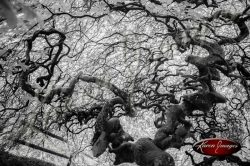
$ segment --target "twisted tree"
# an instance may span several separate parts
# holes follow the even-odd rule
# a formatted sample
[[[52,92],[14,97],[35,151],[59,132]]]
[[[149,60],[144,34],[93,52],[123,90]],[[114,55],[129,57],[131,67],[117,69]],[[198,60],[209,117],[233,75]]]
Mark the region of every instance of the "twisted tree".
[[[115,153],[114,165],[127,162],[139,165],[177,165],[185,163],[189,165],[212,165],[217,162],[221,164],[235,163],[239,165],[249,165],[249,103],[250,59],[248,55],[249,51],[249,33],[250,5],[247,0],[174,0],[170,1],[158,0],[97,0],[51,1],[36,0],[31,2],[26,0],[20,1],[12,0],[0,2],[0,136],[0,147],[6,151],[14,149],[25,140],[29,142],[35,141],[39,146],[32,143],[25,143],[46,152],[69,159],[68,165],[79,160],[83,151],[87,153],[93,152],[93,156],[102,158],[105,151],[109,154]],[[242,144],[243,150],[231,156],[221,157],[202,157],[193,152],[191,145],[198,140],[213,137],[224,137],[232,139]],[[48,136],[67,143],[72,150],[67,156],[54,152],[43,147]],[[151,127],[141,127],[146,131],[154,131],[146,136],[137,134],[143,132],[138,125],[141,117],[149,118]],[[173,161],[179,157],[172,153],[173,148],[179,151],[184,157],[179,160],[183,163]],[[132,130],[125,127],[132,119],[139,119]],[[79,149],[72,144],[82,145]],[[43,140],[38,134],[43,134]],[[75,141],[85,139],[80,143]],[[86,149],[90,145],[92,149]]]

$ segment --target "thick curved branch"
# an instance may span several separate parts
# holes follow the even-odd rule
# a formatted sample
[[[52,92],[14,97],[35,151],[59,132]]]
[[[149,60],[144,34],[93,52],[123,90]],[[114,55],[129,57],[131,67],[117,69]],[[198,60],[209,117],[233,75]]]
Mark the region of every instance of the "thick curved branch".
[[[240,32],[236,37],[232,38],[224,37],[219,37],[222,38],[218,43],[219,45],[223,45],[228,44],[238,43],[242,41],[247,37],[249,36],[249,30],[245,22],[246,21],[249,19],[249,15],[243,15],[246,13],[245,11],[241,14],[233,14],[228,11],[220,10],[215,13],[209,18],[207,18],[208,21],[212,21],[212,20],[220,18],[224,18],[228,19],[238,26]]]
[[[147,166],[151,165],[158,166],[156,165],[167,166],[172,166],[176,165],[171,155],[157,147],[150,138],[141,138],[134,143],[130,143],[126,142],[122,144],[118,147],[114,149],[111,149],[110,152],[112,152],[116,154],[116,159],[114,163],[116,165],[126,162],[136,162],[137,165],[142,166]]]
[[[94,83],[102,87],[104,87],[108,89],[113,92],[116,96],[120,96],[122,99],[127,100],[127,99],[129,95],[127,93],[120,89],[116,86],[113,84],[109,82],[107,82],[96,77],[90,76],[86,76],[82,74],[84,73],[80,73],[79,75],[79,79],[82,81],[90,83]]]

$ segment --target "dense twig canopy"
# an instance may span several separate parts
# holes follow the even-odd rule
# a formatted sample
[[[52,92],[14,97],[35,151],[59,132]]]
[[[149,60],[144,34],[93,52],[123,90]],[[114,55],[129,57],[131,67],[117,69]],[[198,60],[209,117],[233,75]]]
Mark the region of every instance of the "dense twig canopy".
[[[64,156],[72,156],[69,162],[77,162],[84,150],[87,154],[92,151],[85,147],[92,146],[98,150],[99,146],[103,145],[100,155],[108,148],[108,143],[136,148],[124,149],[134,155],[127,157],[124,151],[112,149],[116,156],[115,163],[130,162],[135,162],[139,165],[144,162],[157,163],[161,159],[154,157],[142,162],[137,147],[144,147],[147,143],[151,148],[144,150],[147,152],[152,150],[168,158],[166,161],[179,160],[171,150],[176,149],[184,156],[181,163],[175,161],[175,165],[186,163],[190,165],[206,165],[235,163],[239,165],[249,164],[250,160],[249,142],[250,128],[249,124],[250,74],[250,41],[249,36],[250,2],[246,0],[111,0],[68,0],[58,1],[38,0],[30,1],[2,0],[0,6],[0,147],[6,151],[18,147],[20,140],[43,142],[51,137],[68,143],[68,147],[72,148],[71,153]],[[212,137],[220,137],[232,139],[239,142],[242,146],[242,150],[238,153],[224,158],[214,157],[209,158],[200,156],[192,150],[192,144],[198,140]],[[145,135],[132,135],[140,132],[140,122],[143,118],[151,120],[149,128],[141,127],[153,135],[148,135],[151,139],[144,139]],[[137,119],[134,128],[127,130],[124,126],[128,125],[133,119]],[[139,141],[133,144],[128,142],[132,137],[149,142],[144,144]],[[80,149],[73,145],[76,141],[82,140]],[[110,118],[120,118],[123,123],[116,119],[114,124]],[[106,161],[102,160],[99,164],[103,165]],[[44,136],[40,141],[39,134]],[[43,148],[45,152],[50,150]],[[169,153],[164,152],[167,148]]]

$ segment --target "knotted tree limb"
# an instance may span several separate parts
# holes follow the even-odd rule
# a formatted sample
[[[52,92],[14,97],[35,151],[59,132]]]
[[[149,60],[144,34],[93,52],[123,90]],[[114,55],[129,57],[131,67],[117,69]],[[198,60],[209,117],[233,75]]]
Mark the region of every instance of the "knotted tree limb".
[[[185,117],[188,115],[192,115],[193,110],[199,110],[207,113],[215,104],[220,103],[226,103],[226,98],[222,95],[214,90],[211,80],[220,81],[220,77],[219,73],[217,69],[218,66],[222,68],[225,74],[231,72],[230,68],[228,64],[225,59],[225,54],[223,49],[221,45],[228,43],[230,44],[234,43],[239,42],[248,36],[249,34],[247,27],[243,20],[240,21],[240,16],[234,16],[229,13],[224,12],[220,12],[213,17],[216,18],[221,15],[229,19],[239,26],[240,33],[237,37],[233,38],[224,38],[217,42],[210,42],[196,37],[190,38],[189,44],[196,45],[201,47],[208,51],[209,56],[205,57],[193,56],[188,56],[185,61],[193,65],[197,68],[199,72],[199,76],[194,78],[193,82],[200,82],[202,87],[198,92],[191,94],[183,96],[183,102],[178,105],[170,105],[168,112],[173,113],[165,115],[172,120],[167,120],[167,123],[163,125],[158,130],[155,136],[154,142],[159,148],[164,149],[175,146],[178,149],[178,145],[174,144],[176,135],[177,127],[178,125],[183,124],[186,129],[178,134],[185,136],[181,139],[185,139],[186,135],[185,132],[188,133],[187,123],[185,125]],[[243,75],[248,75],[248,72],[242,69],[242,66],[238,65],[238,69],[239,68]],[[183,120],[174,117],[180,117],[181,114]],[[224,66],[228,69],[225,69],[221,66]],[[179,115],[174,115],[173,111],[174,112]],[[188,82],[191,83],[191,81]],[[206,163],[209,164],[209,162]]]
[[[20,85],[24,91],[25,91],[34,97],[37,97],[39,100],[40,101],[46,104],[47,104],[51,103],[53,98],[57,95],[59,97],[71,97],[74,91],[75,86],[78,81],[79,74],[70,82],[68,87],[65,88],[61,87],[52,89],[50,92],[44,95],[40,93],[35,91],[35,88],[30,85],[27,80],[28,78],[28,72],[22,72],[20,76]]]
[[[179,148],[184,145],[184,141],[187,137],[191,136],[190,133],[191,123],[186,120],[185,121],[185,117],[193,114],[193,111],[198,110],[202,111],[206,114],[215,104],[220,103],[226,103],[226,98],[222,95],[215,91],[212,84],[212,80],[220,81],[220,76],[218,72],[214,66],[216,64],[224,64],[224,52],[221,46],[216,43],[206,42],[208,41],[202,41],[202,43],[200,39],[195,39],[191,40],[192,44],[198,45],[204,48],[209,52],[209,56],[205,57],[192,56],[188,56],[185,60],[198,68],[199,74],[198,78],[193,82],[200,82],[202,87],[197,93],[190,94],[183,96],[183,103],[176,105],[170,105],[169,110],[165,113],[167,118],[167,123],[161,126],[156,133],[154,140],[154,143],[160,148],[164,150],[170,147]],[[217,54],[221,52],[222,56]]]
[[[95,135],[93,139],[93,144],[96,140],[105,129],[108,118],[108,115],[115,105],[119,104],[124,106],[125,113],[130,116],[134,116],[134,111],[131,104],[129,94],[119,88],[113,84],[109,82],[107,82],[96,77],[83,75],[83,72],[78,73],[69,83],[70,84],[66,87],[58,87],[51,90],[46,94],[40,93],[28,82],[28,78],[31,73],[38,69],[39,68],[34,65],[30,65],[26,70],[21,72],[20,77],[20,84],[21,88],[31,95],[38,98],[38,100],[46,104],[50,104],[56,96],[62,101],[66,99],[71,97],[74,91],[76,84],[80,81],[82,81],[88,83],[93,83],[102,87],[104,87],[108,89],[112,92],[114,93],[115,97],[105,102],[101,109],[101,110],[97,117],[97,122],[95,128],[96,130]],[[28,53],[26,54],[27,58],[26,62],[29,63],[30,60],[28,58]],[[28,48],[29,52],[32,48],[32,44]],[[32,41],[36,38],[36,34],[35,37],[31,38],[30,41]]]
[[[39,84],[40,86],[44,86],[45,85],[44,81],[48,81],[47,82],[46,88],[50,82],[50,80],[53,75],[55,67],[59,62],[62,57],[66,55],[64,53],[63,55],[64,43],[66,37],[63,33],[59,31],[54,29],[49,29],[51,30],[40,30],[35,32],[31,37],[26,40],[27,44],[27,49],[25,55],[25,59],[20,63],[24,66],[20,68],[22,69],[15,72],[13,73],[19,73],[19,86],[25,91],[34,97],[36,96],[40,101],[49,104],[55,94],[59,94],[61,91],[61,89],[55,89],[50,92],[47,96],[45,96],[37,92],[35,87],[30,84],[28,79],[30,75],[36,71],[41,68],[47,70],[48,74],[48,75],[38,77],[36,80]],[[33,48],[33,42],[40,37],[42,37],[45,39],[51,35],[58,35],[59,38],[57,42],[53,45],[51,45],[49,41],[45,40],[47,44],[51,50],[49,51],[48,58],[43,61],[39,63],[33,62],[30,56],[30,54]],[[52,51],[57,47],[58,47],[56,53]],[[69,53],[68,51],[66,54]]]
[[[98,78],[90,76],[85,76],[81,74],[83,73],[79,73],[79,75],[78,79],[85,82],[90,83],[94,83],[100,86],[105,87],[111,91],[117,96],[105,102],[100,112],[97,117],[95,127],[95,132],[92,141],[92,145],[96,148],[98,153],[95,153],[95,150],[93,155],[97,157],[102,154],[105,149],[107,143],[106,142],[106,138],[109,133],[108,121],[108,116],[112,109],[114,109],[114,106],[118,104],[124,105],[125,109],[125,112],[130,116],[134,116],[134,112],[132,108],[132,106],[130,102],[129,95],[125,92],[113,84],[109,82],[106,82]],[[100,145],[96,145],[96,141],[100,140],[98,141],[100,141]],[[100,150],[97,148],[100,148],[103,147],[103,148],[104,149]],[[101,144],[103,144],[105,145],[101,145]]]
[[[141,138],[134,143],[125,142],[118,147],[113,149],[110,149],[110,153],[111,152],[116,154],[114,165],[117,165],[126,162],[133,163],[134,161],[137,165],[142,166],[175,166],[175,164],[174,160],[172,156],[166,152],[158,148],[150,138]]]
[[[219,45],[223,45],[228,44],[238,43],[245,39],[248,35],[249,37],[249,30],[245,22],[250,18],[250,16],[248,13],[247,15],[245,11],[241,12],[243,13],[232,14],[232,13],[228,11],[221,10],[216,12],[209,18],[206,19],[211,22],[212,20],[221,18],[225,18],[231,21],[238,26],[238,27],[240,31],[236,37],[232,38],[224,37],[219,37],[222,38],[218,43]]]
[[[123,104],[123,100],[119,97],[115,97],[117,98],[114,98],[106,102],[103,107],[96,120],[95,131],[95,133],[92,140],[92,144],[95,143],[95,142],[101,134],[101,132],[105,131],[106,129],[108,119],[108,115],[110,111],[114,108],[114,105],[119,104]]]
[[[217,92],[213,91],[214,92],[209,91],[200,91],[189,95],[183,96],[183,100],[181,104],[170,105],[168,110],[162,115],[166,116],[166,122],[164,116],[160,117],[155,121],[155,125],[158,129],[155,135],[154,142],[160,149],[165,150],[171,147],[179,149],[183,145],[186,138],[190,137],[194,138],[190,130],[192,125],[189,121],[185,119],[188,116],[193,116],[193,111],[198,110],[202,111],[205,115],[212,108],[214,104],[221,103],[226,103],[226,98]]]
[[[242,41],[247,37],[249,36],[249,30],[246,24],[246,21],[250,19],[250,15],[245,12],[249,10],[249,6],[241,13],[239,13],[233,14],[228,11],[220,10],[214,13],[211,17],[205,19],[210,22],[216,19],[220,19],[225,22],[226,21],[225,19],[232,22],[232,23],[237,25],[239,29],[239,32],[237,36],[232,38],[227,37],[223,36],[218,36],[216,35],[220,40],[216,42],[209,42],[205,40],[195,37],[191,38],[189,35],[190,40],[190,44],[199,46],[207,50],[209,54],[210,55],[205,58],[202,59],[208,62],[205,65],[203,62],[203,66],[212,67],[216,68],[221,71],[221,72],[227,76],[230,76],[229,72],[230,73],[234,70],[235,66],[230,66],[225,59],[225,54],[223,48],[221,47],[222,45],[238,43]],[[236,65],[239,72],[244,73],[248,76],[248,72],[244,72],[247,70],[243,70],[242,66],[240,65],[234,64],[232,65]],[[197,62],[196,64],[193,64],[198,68]],[[202,58],[196,57],[196,58],[197,60]],[[223,67],[222,66],[226,66],[226,69]]]
[[[95,128],[95,132],[92,141],[92,146],[93,144],[96,149],[97,147],[97,152],[96,154],[94,150],[94,156],[98,157],[98,156],[102,154],[105,149],[108,140],[106,140],[109,135],[111,131],[109,131],[108,118],[109,113],[113,110],[115,105],[120,104],[124,106],[126,114],[130,116],[134,116],[134,112],[130,101],[129,95],[125,92],[113,84],[109,82],[104,81],[98,78],[90,76],[84,76],[82,72],[78,74],[78,79],[85,82],[90,83],[94,83],[98,85],[106,88],[113,92],[113,93],[117,96],[105,102],[103,106],[102,107],[101,111],[98,115],[96,121]],[[124,132],[122,132],[117,136],[119,137],[123,135],[123,139],[126,141],[131,139],[131,137]],[[99,146],[96,142],[99,140],[100,145]],[[104,148],[100,151],[99,148]],[[121,144],[124,141],[122,140]]]
[[[97,122],[95,126],[96,132],[92,142],[93,144],[100,135],[102,131],[105,131],[105,127],[108,119],[108,115],[110,111],[114,108],[115,105],[120,104],[124,106],[126,114],[130,116],[134,116],[134,111],[131,104],[129,96],[126,92],[118,88],[118,87],[111,83],[92,76],[87,76],[83,75],[83,72],[79,72],[76,77],[71,80],[68,86],[69,87],[61,87],[53,89],[48,93],[45,95],[40,94],[35,92],[31,87],[25,80],[21,81],[21,83],[25,84],[24,89],[27,92],[35,96],[37,96],[40,101],[47,104],[51,103],[53,98],[57,95],[60,98],[70,98],[72,95],[74,91],[75,85],[80,81],[78,80],[89,83],[94,83],[102,87],[104,87],[108,89],[113,92],[113,93],[117,96],[113,98],[105,102],[105,103],[102,107],[101,111],[98,115],[96,122],[97,120]],[[22,77],[27,77],[26,75],[22,75]]]
[[[108,119],[108,113],[109,109],[113,109],[109,107],[114,105],[110,105],[103,109],[99,114],[97,118],[95,128],[95,132],[92,141],[93,148],[92,149],[93,155],[94,157],[98,157],[105,151],[109,144],[110,143],[112,144],[112,148],[115,148],[119,146],[124,142],[133,141],[134,139],[127,133],[123,130],[123,127],[122,127],[118,118],[112,118]]]
[[[225,57],[225,53],[222,47],[216,42],[211,42],[195,37],[193,38],[191,38],[190,44],[202,47],[203,48],[208,51],[209,55],[213,57],[210,57],[210,61],[216,61],[220,60]]]
[[[61,87],[55,88],[50,91],[46,94],[45,95],[38,92],[36,92],[36,90],[32,85],[28,83],[28,77],[30,73],[31,75],[32,69],[30,68],[20,74],[20,84],[21,88],[31,95],[38,98],[41,102],[48,104],[52,102],[52,100],[56,95],[60,98],[71,97],[74,91],[75,86],[79,81],[80,80],[89,83],[94,83],[102,87],[104,87],[108,89],[114,93],[114,94],[120,98],[119,104],[123,104],[128,115],[133,116],[134,112],[133,114],[132,106],[131,106],[129,94],[119,88],[113,84],[100,79],[92,76],[84,76],[82,72],[76,75],[74,79],[72,79],[68,86],[69,87]]]
[[[123,103],[119,103],[119,104],[123,104],[125,108],[125,110],[128,114],[130,116],[134,116],[134,114],[130,100],[130,97],[128,93],[120,89],[116,86],[113,84],[109,82],[107,82],[98,78],[90,76],[85,76],[80,73],[79,78],[82,81],[90,83],[94,83],[98,85],[106,88],[113,92],[116,96],[120,97],[121,100],[123,100]]]

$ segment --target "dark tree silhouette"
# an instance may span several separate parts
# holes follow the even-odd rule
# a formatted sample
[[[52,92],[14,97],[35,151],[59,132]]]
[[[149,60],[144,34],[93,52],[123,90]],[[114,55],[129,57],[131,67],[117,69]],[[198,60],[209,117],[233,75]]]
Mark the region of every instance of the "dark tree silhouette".
[[[93,157],[100,157],[107,149],[115,155],[114,165],[129,162],[147,166],[170,166],[175,165],[173,154],[164,151],[173,148],[182,151],[193,165],[212,165],[217,161],[242,165],[250,165],[247,156],[247,140],[250,134],[249,123],[249,108],[250,92],[249,84],[250,78],[249,37],[250,3],[246,0],[231,1],[227,0],[175,0],[171,1],[157,0],[130,0],[122,1],[100,0],[88,0],[84,1],[65,1],[63,5],[55,0],[51,3],[39,1],[18,3],[14,1],[0,3],[0,31],[1,38],[0,47],[0,141],[0,148],[5,150],[0,154],[1,163],[12,164],[1,156],[11,156],[5,151],[20,144],[49,153],[69,159],[69,166],[74,155],[67,156],[25,141],[26,137],[36,139],[37,132],[67,143],[66,138],[59,135],[79,135],[92,128],[93,138],[88,142],[92,147]],[[244,144],[242,153],[224,157],[202,157],[196,158],[194,153],[186,150],[198,140],[213,137],[226,137]],[[120,120],[126,116],[133,118],[148,111],[156,115],[154,122],[156,133],[150,138],[138,138],[134,144],[128,141],[134,141],[134,137],[131,131],[126,131]],[[7,25],[13,28],[18,27],[14,30],[2,32]],[[40,11],[40,17],[35,11]],[[35,18],[38,22],[32,24]],[[26,15],[22,21],[22,14]]]

